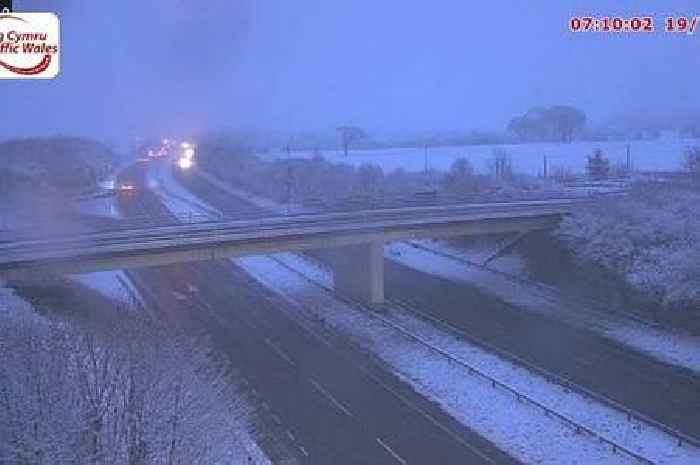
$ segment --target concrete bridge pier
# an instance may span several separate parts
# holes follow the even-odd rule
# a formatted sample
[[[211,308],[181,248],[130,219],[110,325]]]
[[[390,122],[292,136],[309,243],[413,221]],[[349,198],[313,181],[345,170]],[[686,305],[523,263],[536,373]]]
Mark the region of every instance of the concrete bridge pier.
[[[379,241],[369,243],[345,246],[333,249],[331,262],[334,275],[335,291],[370,306],[376,306],[384,303],[384,243]]]

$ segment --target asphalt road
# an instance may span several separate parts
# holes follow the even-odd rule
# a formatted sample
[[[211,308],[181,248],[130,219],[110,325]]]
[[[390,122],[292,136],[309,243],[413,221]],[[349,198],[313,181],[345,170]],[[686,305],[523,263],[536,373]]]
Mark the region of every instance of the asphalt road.
[[[300,324],[289,310],[289,303],[252,280],[245,272],[225,260],[138,270],[131,274],[163,315],[194,334],[204,331],[221,351],[225,353],[251,387],[251,394],[258,402],[268,425],[284,433],[286,445],[275,449],[266,442],[261,442],[281,462],[291,450],[295,459],[303,463],[327,464],[474,464],[517,463],[516,461],[447,415],[437,406],[427,401],[365,354],[360,353],[344,341],[329,338]],[[128,214],[139,215],[144,213],[163,214],[163,207],[153,194],[141,188],[123,199],[123,205]],[[141,174],[132,172],[133,179],[143,186]],[[230,207],[233,202],[230,196],[219,198]]]

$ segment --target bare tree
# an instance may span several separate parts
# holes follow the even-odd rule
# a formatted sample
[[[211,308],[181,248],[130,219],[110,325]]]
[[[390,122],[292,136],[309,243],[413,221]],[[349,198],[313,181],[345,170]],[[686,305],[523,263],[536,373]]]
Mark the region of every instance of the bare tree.
[[[365,132],[361,128],[353,126],[343,126],[336,128],[339,133],[341,145],[343,148],[344,155],[348,157],[348,153],[350,145],[358,141],[367,137]]]
[[[241,406],[228,400],[228,380],[220,362],[212,358],[206,340],[187,337],[152,321],[119,315],[121,321],[108,325],[75,327],[75,323],[53,321],[34,315],[20,320],[0,317],[0,457],[0,463],[36,464],[77,463],[109,463],[117,465],[178,464],[204,464],[229,462],[239,443],[230,420]],[[244,449],[240,446],[237,455],[245,457]]]
[[[700,181],[700,147],[694,146],[696,147],[688,148],[685,152],[684,165],[684,169],[696,180]]]
[[[490,174],[498,179],[511,180],[514,174],[510,154],[505,149],[497,148],[493,152],[489,165]]]

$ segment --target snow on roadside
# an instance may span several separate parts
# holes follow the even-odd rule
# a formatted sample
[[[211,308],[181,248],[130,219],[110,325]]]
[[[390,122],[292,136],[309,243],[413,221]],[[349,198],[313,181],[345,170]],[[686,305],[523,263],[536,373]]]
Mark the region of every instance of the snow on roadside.
[[[6,287],[6,282],[0,279],[0,318],[23,318],[34,317],[38,314],[34,307],[28,302],[16,294],[14,289]]]
[[[215,208],[191,193],[178,182],[173,176],[171,170],[173,166],[168,160],[158,162],[153,162],[149,164],[149,168],[147,172],[147,187],[156,194],[170,211],[175,215],[182,214],[193,214],[198,215],[207,219],[216,219],[220,216],[220,212]]]
[[[72,275],[71,278],[75,281],[98,292],[107,297],[116,301],[128,304],[132,304],[136,302],[143,304],[143,300],[137,289],[133,285],[127,275],[121,270],[109,271]]]
[[[151,165],[152,169],[148,170],[148,186],[173,214],[198,214],[213,218],[218,215],[218,211],[182,187],[172,176],[170,163],[156,163]],[[238,456],[239,461],[233,463],[253,463],[257,465],[267,465],[273,463],[256,442],[250,428],[253,423],[253,405],[240,397],[241,403],[241,411],[233,421],[236,435],[235,440],[243,445],[250,460]]]
[[[76,206],[79,212],[86,214],[104,217],[114,219],[122,219],[123,217],[119,211],[114,195],[85,199],[76,200]]]
[[[387,258],[415,269],[451,280],[467,283],[499,297],[517,308],[545,314],[556,317],[583,328],[593,329],[610,338],[662,361],[687,368],[700,374],[700,339],[689,335],[655,328],[631,321],[624,321],[615,315],[600,309],[592,313],[590,308],[584,309],[581,301],[541,287],[530,286],[478,267],[468,265],[458,260],[415,247],[407,243],[392,243],[385,248]],[[430,242],[426,247],[449,254],[457,255],[456,250],[439,242]]]
[[[624,456],[613,452],[593,438],[575,433],[572,429],[525,402],[518,402],[510,393],[492,388],[489,383],[467,374],[466,370],[423,346],[402,336],[365,312],[337,300],[330,294],[269,257],[247,257],[234,260],[260,282],[297,304],[288,308],[305,313],[309,321],[323,319],[327,325],[375,353],[396,370],[397,374],[419,392],[436,401],[450,414],[520,460],[533,463],[560,464],[565,456],[568,463],[634,463]],[[575,394],[564,394],[561,387],[551,384],[519,367],[512,365],[423,323],[411,319],[397,311],[391,311],[390,315],[403,325],[410,323],[412,329],[446,350],[452,351],[509,384],[513,384],[526,393],[597,431],[663,463],[691,464],[700,459],[700,451],[688,448],[677,448],[671,439],[647,427],[640,429],[636,424],[627,422],[624,415]],[[289,253],[274,255],[291,268],[312,272],[312,276],[326,275],[323,280],[326,284],[332,279],[324,269],[315,268],[310,261]]]

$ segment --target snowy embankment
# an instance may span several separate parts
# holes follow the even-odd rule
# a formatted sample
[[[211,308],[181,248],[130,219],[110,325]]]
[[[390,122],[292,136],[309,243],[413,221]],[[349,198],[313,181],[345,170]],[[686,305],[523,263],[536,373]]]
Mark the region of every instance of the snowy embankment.
[[[428,347],[432,346],[447,353],[584,427],[617,444],[659,464],[691,464],[700,462],[700,450],[687,446],[680,449],[673,438],[651,427],[628,420],[625,414],[579,394],[568,391],[523,368],[501,359],[414,317],[399,309],[389,308],[383,317],[415,334],[428,344],[418,343],[385,324],[380,318],[338,300],[329,292],[309,280],[328,286],[332,285],[332,274],[312,262],[289,252],[268,257],[249,257],[237,259],[237,263],[263,284],[286,297],[290,303],[288,311],[297,317],[319,322],[319,330],[329,328],[375,354],[416,390],[434,401],[466,426],[477,431],[500,448],[527,463],[558,464],[565,458],[567,463],[635,463],[633,459],[585,434],[576,433],[574,428],[527,402],[520,401],[509,391],[492,387],[491,383],[477,376],[470,376],[468,370]]]
[[[143,305],[143,299],[124,271],[120,270],[116,271],[110,271],[80,274],[78,275],[72,275],[72,279],[85,286],[98,292],[111,299],[129,305],[138,304]]]
[[[174,178],[171,170],[173,166],[167,159],[160,162],[150,162],[147,177],[147,185],[150,190],[155,193],[170,211],[172,213],[177,216],[184,215],[195,215],[209,219],[215,219],[220,216],[220,212],[213,207],[192,194],[178,183]]]
[[[519,309],[555,316],[577,326],[596,330],[603,335],[662,361],[687,368],[700,374],[700,340],[696,337],[663,329],[656,328],[623,318],[602,308],[592,308],[591,304],[562,294],[551,288],[526,284],[502,274],[467,263],[475,260],[475,256],[469,254],[442,241],[415,241],[416,248],[412,243],[395,243],[387,246],[387,258],[415,269],[448,279],[469,284],[497,296]]]
[[[290,305],[289,311],[310,321],[325,321],[325,328],[329,327],[374,353],[395,370],[397,374],[419,392],[434,400],[458,420],[525,462],[560,464],[563,457],[574,458],[570,463],[632,463],[636,461],[613,451],[593,437],[577,433],[566,423],[544,414],[541,409],[525,402],[519,402],[510,392],[494,388],[482,379],[468,375],[465,369],[421,344],[406,338],[368,313],[341,302],[320,286],[312,284],[310,280],[329,288],[333,285],[332,273],[317,265],[290,252],[269,257],[247,257],[234,260],[264,285],[288,298],[295,305]],[[577,423],[590,429],[609,440],[658,463],[691,464],[700,460],[700,451],[690,447],[678,448],[674,439],[657,430],[627,419],[626,415],[581,395],[570,392],[523,368],[501,359],[397,309],[389,309],[387,318],[418,335],[430,345],[448,353]]]
[[[220,216],[218,211],[200,199],[191,194],[173,178],[170,163],[164,161],[151,163],[147,180],[149,188],[153,191],[170,211],[174,215],[189,214],[214,219]],[[241,407],[236,417],[231,420],[235,427],[236,441],[243,445],[248,457],[253,461],[245,462],[260,465],[272,463],[261,448],[257,444],[249,428],[253,423],[254,406],[240,398]],[[240,393],[244,390],[236,388]]]

